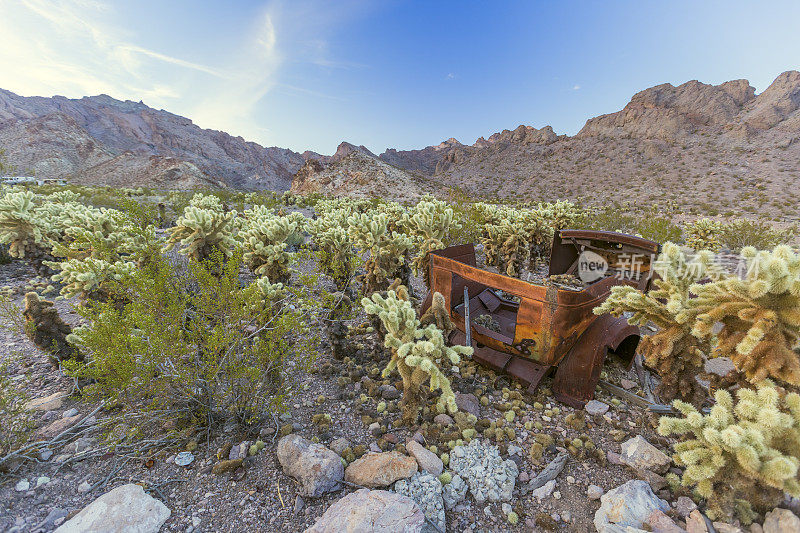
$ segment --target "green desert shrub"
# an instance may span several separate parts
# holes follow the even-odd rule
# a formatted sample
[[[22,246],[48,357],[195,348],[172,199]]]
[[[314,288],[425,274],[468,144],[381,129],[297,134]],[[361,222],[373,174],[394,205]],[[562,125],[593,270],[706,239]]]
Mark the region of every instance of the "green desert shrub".
[[[750,246],[759,249],[769,249],[780,244],[786,243],[790,236],[777,230],[768,222],[763,220],[747,219],[743,219],[734,220],[726,223],[721,229],[719,235],[719,239],[722,245],[735,252],[739,252],[744,248]]]
[[[266,411],[280,406],[291,383],[291,375],[300,367],[311,362],[315,338],[309,334],[302,312],[280,304],[278,299],[286,296],[283,287],[257,281],[255,286],[242,287],[239,280],[241,257],[239,252],[227,259],[218,251],[215,256],[204,262],[190,261],[188,273],[179,276],[165,259],[156,260],[116,285],[119,295],[111,298],[117,303],[91,302],[80,310],[88,325],[75,330],[69,339],[90,357],[88,364],[70,368],[73,375],[97,380],[86,394],[120,402],[133,413],[152,412],[188,423],[204,426],[232,417],[245,424],[259,419]],[[291,361],[293,370],[286,372]]]
[[[19,388],[12,380],[10,376],[11,362],[7,359],[0,361],[0,473],[9,468],[9,464],[3,464],[2,459],[28,441],[35,426],[34,419],[31,412],[25,408],[28,399],[24,391]]]
[[[714,252],[719,251],[722,246],[721,239],[721,234],[724,227],[723,223],[706,218],[701,218],[684,226],[683,232],[686,246],[696,250],[708,250]]]

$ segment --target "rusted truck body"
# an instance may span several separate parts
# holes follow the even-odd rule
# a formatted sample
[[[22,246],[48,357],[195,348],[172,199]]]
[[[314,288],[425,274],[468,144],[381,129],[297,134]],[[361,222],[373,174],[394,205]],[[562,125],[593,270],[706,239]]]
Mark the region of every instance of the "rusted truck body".
[[[609,351],[621,357],[627,366],[631,366],[640,337],[639,328],[628,324],[625,318],[594,314],[593,310],[607,298],[613,286],[625,284],[647,291],[651,280],[651,262],[661,249],[659,244],[642,238],[611,232],[587,230],[562,230],[555,233],[548,276],[576,273],[587,256],[603,258],[608,269],[595,280],[579,288],[565,288],[554,283],[537,284],[476,268],[475,248],[471,243],[432,252],[430,257],[429,296],[423,304],[423,312],[430,306],[432,293],[442,293],[456,328],[449,341],[454,344],[464,344],[466,340],[464,294],[467,287],[472,342],[475,360],[496,370],[506,372],[522,381],[532,393],[545,375],[554,372],[552,390],[557,401],[580,408],[593,397],[605,357]],[[482,315],[490,315],[493,328],[476,323],[475,319]]]

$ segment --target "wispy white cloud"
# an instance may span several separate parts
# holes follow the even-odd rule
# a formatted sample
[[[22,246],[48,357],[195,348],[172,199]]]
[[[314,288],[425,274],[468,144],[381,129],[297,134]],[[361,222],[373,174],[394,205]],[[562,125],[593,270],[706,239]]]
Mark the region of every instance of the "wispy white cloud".
[[[227,53],[221,67],[197,62],[147,46],[147,36],[134,33],[117,20],[113,6],[96,0],[0,0],[0,71],[2,75],[0,86],[24,95],[62,95],[73,97],[105,93],[117,98],[143,100],[149,105],[186,115],[202,126],[223,130],[255,140],[265,140],[265,131],[254,118],[253,108],[273,85],[280,62],[272,13],[268,7]]]
[[[576,91],[581,89],[581,86],[577,84],[576,84],[571,88]]]

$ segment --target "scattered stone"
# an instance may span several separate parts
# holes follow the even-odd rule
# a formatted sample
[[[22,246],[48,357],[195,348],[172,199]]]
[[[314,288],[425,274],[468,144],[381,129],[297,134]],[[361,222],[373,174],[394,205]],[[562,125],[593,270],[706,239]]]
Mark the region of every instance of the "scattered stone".
[[[434,422],[442,426],[448,426],[454,424],[454,419],[447,414],[442,413],[434,416]]]
[[[338,489],[344,474],[344,469],[340,456],[331,450],[320,444],[314,444],[298,435],[293,434],[282,437],[278,443],[276,454],[283,469],[286,474],[300,481],[303,495],[311,497],[318,497],[325,493]]]
[[[487,500],[494,502],[499,501],[510,501],[518,473],[518,466],[511,460],[504,460],[500,457],[498,447],[487,445],[476,439],[472,441],[466,446],[456,446],[450,456],[449,467],[467,481],[471,493],[478,503],[482,503]]]
[[[650,527],[650,531],[654,533],[685,533],[685,531],[680,527],[668,516],[661,510],[658,509],[653,511],[647,519],[646,522]]]
[[[179,453],[175,456],[174,463],[179,466],[187,466],[191,464],[195,459],[193,453],[186,451],[184,451]]]
[[[447,510],[451,510],[459,503],[465,499],[469,487],[462,477],[456,474],[452,476],[451,482],[445,485],[442,491],[442,496],[445,507]]]
[[[693,510],[697,509],[697,506],[692,499],[686,496],[681,496],[677,498],[676,507],[676,511],[681,518],[686,519]]]
[[[639,469],[651,470],[657,472],[662,472],[666,471],[671,463],[671,458],[659,450],[640,435],[637,435],[622,444],[620,458],[623,463],[638,470]]]
[[[21,480],[17,482],[15,486],[15,490],[18,492],[27,492],[30,488],[30,482],[26,479],[21,479]]]
[[[360,489],[345,496],[330,506],[314,525],[305,531],[305,533],[349,533],[362,532],[385,533],[420,533],[425,525],[425,517],[419,506],[410,497],[382,490]]]
[[[398,480],[408,478],[418,471],[417,461],[413,458],[395,451],[366,454],[350,464],[345,471],[344,475],[346,481],[370,488],[386,487]]]
[[[66,518],[69,514],[69,512],[63,509],[57,508],[53,508],[48,514],[42,523],[39,524],[37,530],[48,531],[54,528],[63,523]]]
[[[84,480],[77,488],[78,492],[81,493],[86,493],[92,490],[92,484],[87,481],[89,480]]]
[[[52,450],[48,448],[45,448],[40,451],[39,456],[42,461],[47,461],[51,458],[53,454]]]
[[[156,533],[170,516],[171,512],[162,502],[146,494],[140,485],[132,484],[127,484],[116,488],[96,499],[76,515],[57,529],[56,533],[82,533],[124,531],[134,533]]]
[[[589,415],[601,415],[605,414],[608,410],[610,406],[603,402],[596,400],[591,400],[587,402],[584,408]]]
[[[45,485],[51,481],[50,477],[45,476],[41,476],[37,478],[36,486],[37,488]]]
[[[384,400],[394,400],[400,398],[401,394],[399,390],[395,387],[391,385],[381,385],[379,389],[381,396]]]
[[[592,484],[588,486],[586,493],[589,500],[596,500],[600,499],[604,492],[602,488],[596,485]]]
[[[71,408],[67,410],[65,410],[62,414],[62,418],[70,418],[75,416],[79,414],[79,412],[77,408]]]
[[[442,485],[438,479],[432,474],[425,472],[418,472],[407,480],[401,480],[396,483],[393,490],[399,494],[407,496],[416,502],[422,510],[425,516],[439,527],[443,532],[446,528],[444,504],[442,496]]]
[[[52,439],[76,423],[80,419],[80,415],[74,415],[76,416],[56,420],[50,424],[42,428],[37,431],[37,436],[43,439]]]
[[[535,497],[539,500],[546,498],[552,494],[556,486],[555,480],[550,480],[542,486],[538,488],[533,490],[530,494]]]
[[[480,403],[477,397],[472,394],[464,394],[459,392],[455,392],[455,399],[457,407],[461,411],[472,414],[480,419]]]
[[[763,533],[796,533],[800,532],[800,519],[788,509],[777,508],[765,514],[765,519],[763,525]]]
[[[630,390],[635,388],[637,387],[637,383],[631,380],[623,378],[620,382],[621,387],[626,390]]]
[[[341,456],[344,454],[347,449],[351,447],[351,444],[349,440],[345,438],[337,438],[330,443],[330,449],[336,453]]]
[[[721,522],[713,522],[712,524],[714,528],[717,533],[746,533],[743,529],[735,525],[730,524]],[[754,533],[752,529],[750,533]]]
[[[58,392],[45,397],[34,399],[26,403],[26,409],[29,410],[44,412],[57,410],[61,408],[63,404],[63,399],[66,397],[66,393],[62,392]]]
[[[686,527],[687,533],[708,533],[708,529],[706,521],[704,517],[699,510],[695,509],[690,514],[687,518],[686,523]]]
[[[654,511],[658,509],[665,512],[669,509],[668,503],[655,496],[650,487],[646,482],[639,480],[632,480],[620,486],[610,490],[600,498],[601,506],[595,514],[594,523],[598,533],[612,533],[620,529],[613,526],[640,528],[651,514]]]
[[[407,451],[416,459],[420,469],[428,472],[438,477],[443,471],[443,462],[438,456],[415,441],[411,440],[407,442],[406,447]]]

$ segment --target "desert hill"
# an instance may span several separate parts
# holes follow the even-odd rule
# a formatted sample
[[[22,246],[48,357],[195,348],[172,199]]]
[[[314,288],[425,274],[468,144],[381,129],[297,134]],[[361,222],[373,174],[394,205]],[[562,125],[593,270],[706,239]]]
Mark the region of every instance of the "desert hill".
[[[293,175],[313,153],[302,155],[283,148],[267,148],[223,132],[199,128],[190,119],[152,108],[140,102],[122,101],[103,95],[73,99],[57,96],[51,98],[19,96],[9,91],[0,90],[0,148],[5,149],[7,161],[23,172],[31,171],[41,177],[66,178],[83,184],[150,185],[165,187],[186,187],[221,184],[244,188],[287,189]]]

